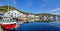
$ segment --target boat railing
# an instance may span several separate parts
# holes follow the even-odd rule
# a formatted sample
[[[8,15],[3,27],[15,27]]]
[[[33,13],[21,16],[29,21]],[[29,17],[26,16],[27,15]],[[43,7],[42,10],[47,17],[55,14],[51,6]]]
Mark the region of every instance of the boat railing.
[[[10,19],[6,20],[2,19],[1,18],[0,23],[7,23],[11,22],[15,22],[17,21],[12,19],[8,20]]]

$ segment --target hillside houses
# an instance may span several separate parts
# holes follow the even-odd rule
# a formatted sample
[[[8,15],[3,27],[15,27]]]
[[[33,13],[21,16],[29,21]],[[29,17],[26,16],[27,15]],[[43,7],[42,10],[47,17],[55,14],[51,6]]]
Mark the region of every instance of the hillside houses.
[[[13,10],[11,9],[7,11],[5,10],[6,11],[2,10],[4,11],[0,10],[0,18],[3,17],[11,17],[17,19],[19,21],[23,22],[30,21],[28,22],[40,21],[55,21],[60,19],[60,15],[47,14],[43,13],[45,14],[34,14],[23,12],[20,11],[15,9],[14,7]],[[5,8],[5,7],[4,6],[4,8]]]
[[[48,16],[44,15],[46,16],[41,15],[37,16],[39,15],[36,15],[32,14],[34,15],[30,14],[25,14],[18,12],[20,11],[15,10],[11,10],[7,12],[1,12],[0,14],[3,14],[4,17],[8,17],[17,18],[19,20],[27,22],[25,21],[27,21],[31,22],[29,21],[47,21],[52,20],[50,21],[55,21],[59,19],[60,19],[60,17],[58,16],[50,16],[46,15]]]

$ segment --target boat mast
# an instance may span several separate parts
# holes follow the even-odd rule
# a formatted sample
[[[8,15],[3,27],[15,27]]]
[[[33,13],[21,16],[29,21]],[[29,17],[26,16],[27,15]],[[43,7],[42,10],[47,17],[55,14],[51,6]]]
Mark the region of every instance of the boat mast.
[[[9,3],[8,5],[8,8],[7,9],[9,13]],[[5,21],[4,16],[3,17],[4,20],[2,21]]]
[[[9,11],[9,3],[8,5],[8,13]]]
[[[8,5],[8,11],[9,13],[9,3]],[[8,17],[8,18],[10,22],[10,17]],[[8,15],[9,15],[10,14],[8,14]]]

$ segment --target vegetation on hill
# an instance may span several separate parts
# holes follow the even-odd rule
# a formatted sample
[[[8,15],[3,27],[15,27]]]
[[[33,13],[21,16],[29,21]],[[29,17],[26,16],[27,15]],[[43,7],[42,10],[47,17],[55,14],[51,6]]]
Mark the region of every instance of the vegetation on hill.
[[[8,11],[12,10],[17,10],[19,12],[25,14],[23,13],[28,14],[27,12],[23,12],[13,7],[9,6],[5,6],[0,6],[0,11],[7,12]],[[8,7],[9,7],[9,10],[8,9]]]
[[[40,14],[36,14],[34,15],[41,16],[39,15],[46,16],[54,16],[56,15],[46,13],[42,13]]]
[[[9,6],[0,6],[0,11],[8,12],[6,11],[8,11],[8,7],[9,7],[9,11],[12,10],[16,10],[21,13],[26,14],[32,14],[34,13],[29,13],[21,11],[13,7]],[[38,15],[49,16],[55,16],[52,14],[42,13],[40,14],[35,14],[33,15],[37,15],[40,16]]]
[[[9,7],[9,10],[16,10],[16,9],[10,6],[4,6],[0,6],[0,11],[8,12],[6,11],[8,11],[8,7]]]

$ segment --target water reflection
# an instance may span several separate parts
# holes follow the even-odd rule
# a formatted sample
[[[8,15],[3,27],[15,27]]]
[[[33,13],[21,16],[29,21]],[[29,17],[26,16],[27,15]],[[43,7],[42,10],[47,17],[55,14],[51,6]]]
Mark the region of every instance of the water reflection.
[[[54,22],[45,23],[39,22],[35,22],[24,24],[20,25],[16,30],[17,31],[60,31],[60,21],[52,21]]]
[[[55,21],[48,23],[51,25],[58,27],[60,27],[60,19],[59,21]]]
[[[53,17],[53,20],[52,18],[48,18],[48,22],[50,19],[52,20],[54,21],[47,23],[49,22],[45,23],[47,22],[35,22],[25,23],[21,25],[20,24],[18,28],[16,28],[16,31],[60,31],[60,19],[55,17]],[[43,21],[43,18],[42,19]],[[40,20],[39,19],[39,21],[40,21]]]

